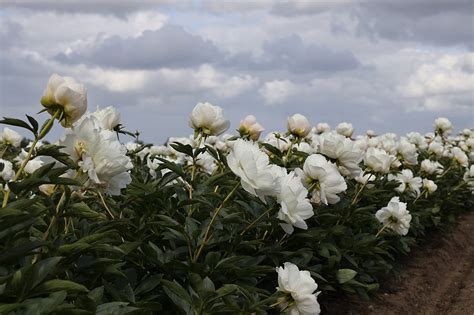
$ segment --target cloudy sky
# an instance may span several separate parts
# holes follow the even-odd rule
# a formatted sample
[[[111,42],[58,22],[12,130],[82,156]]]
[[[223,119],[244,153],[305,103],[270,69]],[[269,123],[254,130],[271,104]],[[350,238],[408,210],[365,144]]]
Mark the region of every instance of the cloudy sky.
[[[90,109],[112,105],[118,108],[122,115],[123,124],[130,130],[141,130],[143,140],[158,143],[170,136],[183,136],[191,133],[187,123],[189,113],[197,102],[207,101],[224,108],[224,113],[232,122],[231,129],[236,129],[241,118],[248,114],[254,114],[267,131],[284,130],[287,116],[298,112],[306,115],[312,123],[327,122],[333,127],[343,121],[353,122],[357,134],[370,128],[378,133],[389,132],[430,131],[433,120],[439,116],[448,117],[458,129],[474,126],[474,0],[453,0],[293,1],[250,0],[246,1],[138,1],[138,3],[114,1],[8,1],[0,0],[0,115],[5,116],[20,116],[40,111],[39,99],[51,73],[73,76],[86,85]]]

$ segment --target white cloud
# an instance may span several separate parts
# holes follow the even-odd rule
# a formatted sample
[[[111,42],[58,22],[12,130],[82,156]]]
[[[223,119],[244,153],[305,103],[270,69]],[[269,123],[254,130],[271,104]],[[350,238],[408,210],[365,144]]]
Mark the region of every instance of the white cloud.
[[[138,91],[144,87],[148,76],[145,71],[117,70],[106,70],[99,68],[90,68],[78,67],[80,76],[83,77],[85,82],[104,88],[111,92],[115,92],[122,93]]]
[[[228,75],[220,71],[210,65],[205,64],[196,69],[161,69],[153,73],[151,82],[160,83],[160,88],[173,93],[208,92],[209,92],[223,99],[235,97],[245,91],[254,87],[258,84],[258,80],[250,75]]]
[[[455,107],[461,109],[468,109],[474,107],[474,53],[459,53],[455,54],[444,55],[430,62],[424,63],[418,66],[415,71],[408,79],[406,83],[399,86],[398,89],[402,96],[406,97],[415,101],[414,105],[409,109],[418,111],[429,110],[439,111]]]
[[[258,89],[260,94],[264,99],[266,105],[274,105],[283,103],[291,96],[297,93],[300,89],[297,85],[288,80],[272,80],[274,81],[265,82],[262,88]]]

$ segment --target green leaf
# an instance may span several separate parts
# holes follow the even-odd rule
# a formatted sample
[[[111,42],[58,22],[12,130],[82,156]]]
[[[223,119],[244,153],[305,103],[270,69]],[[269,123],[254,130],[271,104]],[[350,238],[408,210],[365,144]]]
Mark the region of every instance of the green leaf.
[[[354,270],[350,269],[339,269],[336,274],[336,277],[339,283],[342,284],[348,281],[353,279],[357,274],[358,273]]]
[[[36,134],[37,136],[39,126],[38,122],[32,117],[28,115],[26,115],[27,118],[33,128],[35,136]]]
[[[130,313],[130,312],[139,310],[140,309],[134,307],[128,306],[130,304],[127,302],[112,302],[108,303],[102,304],[98,306],[97,307],[95,314],[98,315],[107,315],[111,314],[116,315],[120,315]]]
[[[177,151],[185,154],[188,156],[193,156],[193,150],[192,146],[188,144],[186,145],[183,144],[178,142],[174,142],[170,144],[171,147]]]
[[[77,241],[77,242],[70,244],[66,244],[62,245],[58,248],[58,252],[62,255],[69,256],[77,254],[85,250],[90,248],[91,246],[90,244],[83,242]]]
[[[0,263],[7,262],[9,262],[15,259],[22,258],[26,257],[33,250],[37,248],[45,245],[49,243],[45,241],[29,241],[20,244],[14,247],[9,248],[0,253]]]
[[[104,286],[100,286],[90,291],[87,295],[87,296],[97,304],[101,301],[104,293]]]
[[[156,169],[158,170],[162,170],[160,169],[166,168],[170,170],[176,174],[182,177],[184,177],[184,172],[181,166],[177,165],[177,164],[167,160],[167,159],[162,158],[158,157],[157,159],[161,161],[162,162],[158,168]]]
[[[50,273],[55,271],[55,267],[63,257],[51,257],[42,260],[36,263],[32,266],[30,280],[31,278],[32,283],[31,284],[31,288],[35,287],[45,279]]]
[[[68,280],[54,279],[55,280],[50,280],[44,283],[37,287],[35,291],[40,293],[45,292],[52,292],[64,290],[68,292],[82,292],[86,293],[90,291],[84,286],[75,282],[73,282]]]
[[[35,131],[29,124],[22,120],[14,118],[3,117],[3,120],[0,120],[0,124],[15,126],[26,129],[30,131],[34,134],[35,134]]]
[[[71,168],[76,168],[77,164],[71,159],[67,153],[63,152],[60,151],[61,148],[64,148],[64,146],[60,146],[51,144],[46,144],[48,145],[43,145],[37,149],[36,156],[49,156],[66,165]]]
[[[135,288],[134,293],[135,291],[135,295],[138,295],[146,293],[152,290],[160,283],[163,276],[164,275],[153,275],[141,281],[139,285]]]
[[[26,228],[27,229],[29,229],[33,223],[37,220],[34,216],[33,218],[26,220],[20,223],[14,225],[8,228],[1,231],[0,232],[0,239],[4,238],[5,236],[10,235],[10,236],[17,232]]]
[[[175,281],[172,282],[167,280],[162,280],[163,288],[168,296],[173,302],[176,305],[183,310],[187,314],[191,312],[192,299],[188,293],[180,284]]]
[[[101,217],[105,219],[105,215],[104,215],[93,210],[85,203],[83,202],[79,202],[81,203],[76,203],[69,206],[64,216],[69,217],[75,217],[89,219],[94,219],[99,218]]]
[[[15,303],[17,304],[6,304],[0,305],[0,314],[7,314],[10,312],[24,307],[24,305],[20,303]]]

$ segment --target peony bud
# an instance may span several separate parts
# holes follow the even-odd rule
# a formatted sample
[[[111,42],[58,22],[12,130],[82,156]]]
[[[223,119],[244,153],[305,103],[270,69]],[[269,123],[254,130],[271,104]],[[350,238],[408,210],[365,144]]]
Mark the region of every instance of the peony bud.
[[[189,126],[194,129],[198,132],[201,132],[208,136],[211,135],[219,135],[226,131],[229,128],[230,124],[229,120],[225,120],[223,116],[223,111],[221,107],[212,105],[212,104],[206,102],[204,103],[198,103],[194,108],[190,116]]]
[[[256,120],[255,116],[251,115],[247,115],[243,120],[240,121],[239,133],[240,131],[241,136],[247,135],[251,140],[257,141],[264,130],[264,129]]]
[[[437,186],[434,182],[434,181],[427,179],[423,179],[423,188],[425,188],[430,194],[436,191],[437,190]]]
[[[52,116],[60,108],[63,112],[63,116],[60,122],[62,126],[67,128],[72,127],[72,124],[81,118],[87,109],[87,93],[83,84],[77,83],[72,77],[62,77],[57,74],[53,74],[49,80],[43,96],[41,99],[41,103]]]
[[[434,125],[433,125],[437,134],[448,134],[452,131],[453,127],[452,124],[447,118],[443,117],[439,117],[434,121]]]
[[[342,135],[350,138],[352,136],[353,132],[353,125],[349,123],[345,122],[341,122],[336,128],[336,132]]]
[[[328,123],[322,122],[324,123],[318,123],[316,126],[316,133],[321,134],[325,132],[326,132],[330,131],[330,127]]]
[[[309,122],[306,117],[300,114],[295,114],[292,116],[288,117],[288,122],[287,127],[289,132],[295,136],[302,138],[308,135],[311,130],[311,127]]]

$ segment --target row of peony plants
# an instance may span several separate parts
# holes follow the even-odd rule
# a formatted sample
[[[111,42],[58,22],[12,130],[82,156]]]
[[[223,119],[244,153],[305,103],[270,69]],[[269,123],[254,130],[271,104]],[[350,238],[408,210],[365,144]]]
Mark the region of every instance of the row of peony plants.
[[[51,116],[42,126],[31,115],[25,120],[4,117],[1,123],[31,131],[32,142],[5,126],[0,136],[0,175],[2,208],[0,212],[0,314],[261,314],[283,312],[291,314],[320,314],[320,301],[344,298],[345,294],[357,294],[364,298],[376,291],[385,274],[396,271],[396,259],[406,254],[427,231],[454,222],[458,214],[472,208],[474,185],[474,130],[467,129],[452,137],[453,125],[445,118],[438,118],[434,124],[435,132],[424,135],[414,132],[401,137],[391,133],[378,135],[369,130],[366,135],[354,137],[352,124],[341,122],[334,131],[324,122],[313,127],[300,113],[289,117],[286,132],[270,132],[262,139],[263,128],[252,115],[244,117],[235,135],[224,134],[231,126],[220,107],[205,103],[198,103],[190,115],[189,124],[195,134],[186,138],[171,138],[163,145],[144,144],[137,133],[125,131],[118,113],[112,106],[88,113],[86,88],[71,77],[51,76],[40,103]],[[56,120],[65,128],[64,136],[54,143],[43,142]]]

